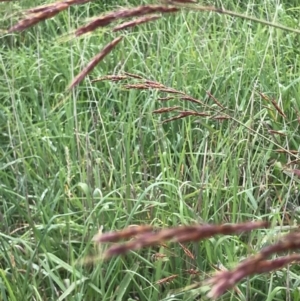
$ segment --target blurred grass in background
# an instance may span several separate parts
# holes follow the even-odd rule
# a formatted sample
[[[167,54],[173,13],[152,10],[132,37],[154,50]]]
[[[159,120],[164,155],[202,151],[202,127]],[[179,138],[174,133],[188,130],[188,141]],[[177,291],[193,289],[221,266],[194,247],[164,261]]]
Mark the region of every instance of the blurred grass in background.
[[[181,12],[125,32],[123,40],[70,96],[62,97],[65,89],[72,79],[103,46],[112,40],[112,34],[104,28],[82,38],[69,40],[67,35],[87,19],[118,6],[118,0],[108,4],[90,3],[73,7],[55,17],[19,34],[0,36],[0,199],[1,221],[0,250],[0,300],[193,300],[201,292],[172,293],[172,289],[182,289],[194,280],[183,271],[192,267],[201,271],[198,280],[207,276],[218,262],[229,267],[268,242],[272,242],[279,233],[276,229],[256,232],[245,241],[237,237],[216,238],[188,246],[196,256],[196,261],[189,260],[179,246],[171,245],[174,256],[170,253],[165,261],[153,261],[151,255],[160,250],[144,251],[90,266],[76,264],[77,260],[100,253],[91,240],[101,226],[107,231],[135,224],[149,223],[159,227],[198,222],[222,223],[267,218],[275,224],[297,223],[299,203],[298,178],[283,170],[293,157],[275,151],[279,145],[288,150],[299,150],[300,72],[299,36],[249,21],[212,13]],[[162,106],[157,100],[157,91],[126,91],[118,84],[109,82],[91,83],[92,78],[125,71],[136,74],[185,92],[215,107],[205,91],[210,91],[228,110],[232,118],[223,122],[193,117],[164,124],[160,122],[169,116],[152,115],[152,111]],[[271,275],[259,275],[239,285],[240,293],[229,292],[220,300],[284,300],[288,294],[294,300],[300,300],[298,266],[293,266],[287,275],[286,269]],[[216,1],[214,5],[299,29],[299,5],[294,1],[250,1],[246,2]],[[16,21],[15,11],[46,3],[29,1],[0,4],[1,28],[6,28]],[[279,115],[270,102],[263,99],[257,92],[275,99],[285,113],[286,118]],[[179,274],[172,284],[162,287],[155,284],[160,278]],[[203,110],[188,102],[179,104],[186,109]],[[270,134],[269,129],[280,131],[283,135]],[[137,5],[139,1],[126,1],[125,5]],[[287,210],[288,218],[281,213]]]

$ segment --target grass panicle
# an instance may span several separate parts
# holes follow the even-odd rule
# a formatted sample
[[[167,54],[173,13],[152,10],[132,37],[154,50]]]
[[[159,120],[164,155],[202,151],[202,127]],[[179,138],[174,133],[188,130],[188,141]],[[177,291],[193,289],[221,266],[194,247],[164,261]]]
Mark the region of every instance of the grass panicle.
[[[135,8],[124,9],[118,10],[97,18],[86,25],[79,28],[75,31],[76,36],[80,36],[89,32],[96,30],[97,28],[106,26],[117,20],[122,19],[136,17],[140,16],[144,16],[148,14],[163,13],[171,13],[178,12],[178,8],[174,7],[167,7],[163,5],[142,5],[144,6],[133,7]],[[147,21],[152,21],[152,19],[148,17]],[[144,21],[140,23],[145,23]]]
[[[80,83],[95,67],[100,61],[104,59],[105,55],[106,57],[122,39],[122,37],[121,36],[116,38],[111,42],[104,47],[101,52],[94,56],[87,65],[73,80],[70,84],[68,88],[68,91],[72,89]]]
[[[220,234],[224,235],[235,234],[250,231],[256,229],[268,227],[268,222],[247,222],[249,223],[216,225],[199,225],[178,227],[150,232],[147,226],[136,227],[122,230],[123,231],[111,233],[96,235],[93,240],[98,243],[114,241],[115,242],[123,238],[137,234],[140,234],[136,238],[126,243],[114,245],[108,248],[103,256],[105,258],[109,258],[113,256],[125,254],[130,251],[137,250],[146,247],[154,246],[169,240],[180,243],[187,242],[198,241]]]

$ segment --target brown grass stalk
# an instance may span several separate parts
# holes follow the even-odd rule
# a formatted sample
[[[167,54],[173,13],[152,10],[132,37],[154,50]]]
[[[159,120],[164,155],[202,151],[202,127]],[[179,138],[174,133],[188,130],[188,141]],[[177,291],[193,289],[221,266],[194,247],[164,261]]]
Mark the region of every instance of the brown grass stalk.
[[[220,108],[225,109],[225,108],[212,94],[208,91],[206,91],[207,95],[217,104]]]
[[[98,78],[95,79],[91,81],[92,83],[102,81],[107,80],[111,81],[116,82],[123,80],[128,79],[128,76],[116,75],[108,75]]]
[[[158,97],[157,100],[162,101],[167,101],[172,100],[175,98],[173,97],[170,96],[166,97]]]
[[[161,279],[156,282],[156,284],[160,285],[172,282],[174,279],[178,277],[178,275],[174,274],[176,275],[172,275],[165,278]]]
[[[178,94],[185,95],[185,93],[181,91],[175,90],[177,89],[169,88],[160,88],[159,91],[162,92],[173,94]]]
[[[106,26],[119,19],[143,16],[150,14],[161,13],[169,13],[176,12],[180,9],[174,7],[162,5],[143,5],[137,7],[121,9],[116,11],[111,12],[103,16],[99,17],[85,25],[77,29],[75,33],[76,37],[92,31],[96,30],[97,28]]]
[[[167,255],[160,253],[156,253],[154,254],[153,254],[151,258],[153,258],[151,259],[155,261],[160,260],[168,257],[167,256]]]
[[[292,254],[285,256],[281,257],[271,260],[262,260],[258,262],[254,261],[253,262],[249,261],[249,264],[240,268],[236,268],[235,270],[231,271],[222,271],[218,272],[215,276],[208,280],[207,283],[212,284],[212,289],[207,296],[214,299],[220,297],[223,293],[229,289],[233,288],[236,284],[246,277],[250,276],[254,274],[259,274],[271,272],[282,268],[291,263],[298,262],[300,261],[300,254]]]
[[[286,136],[286,134],[285,133],[274,130],[268,130],[269,133],[273,135],[274,134],[276,134],[282,136]]]
[[[95,236],[93,240],[97,243],[102,242],[115,242],[132,237],[138,235],[153,231],[153,227],[146,225],[141,225],[139,226],[130,226],[124,229],[119,231],[115,231],[102,234],[102,233]]]
[[[179,243],[180,246],[183,250],[187,257],[188,257],[193,260],[195,260],[195,257],[194,256],[189,249],[186,248],[183,244]]]
[[[185,96],[180,98],[182,100],[188,101],[198,104],[203,105],[205,104],[201,101],[190,96],[186,95]]]
[[[265,95],[261,92],[258,91],[258,94],[265,100],[272,103],[272,104],[276,110],[282,117],[286,118],[286,116],[282,109],[280,107],[274,99],[270,99],[269,97]]]
[[[262,93],[262,92],[259,91],[257,92],[264,100],[269,101],[269,97]]]
[[[186,273],[193,276],[202,274],[197,270],[195,269],[190,268],[192,269],[185,270]]]
[[[225,235],[236,234],[249,231],[260,228],[264,228],[268,226],[268,222],[250,222],[238,224],[208,225],[199,225],[185,226],[163,229],[156,232],[150,232],[150,227],[133,240],[121,244],[117,244],[110,247],[106,250],[103,256],[105,258],[109,258],[113,256],[121,255],[133,250],[137,250],[146,247],[154,246],[169,240],[182,243],[202,240],[219,234]],[[113,232],[108,234],[100,234],[95,236],[93,240],[99,243],[117,241],[120,239],[124,238],[124,233],[122,236],[122,231],[125,233],[131,233],[132,230],[125,229],[119,232]]]
[[[124,72],[124,74],[132,78],[139,79],[143,79],[142,76],[136,75],[138,74],[133,74],[128,72]]]
[[[300,233],[294,232],[284,236],[278,243],[277,243],[264,248],[257,254],[245,260],[238,265],[235,269],[227,271],[222,271],[216,274],[214,277],[207,281],[208,283],[213,285],[211,292],[209,294],[210,297],[215,298],[219,297],[227,290],[233,287],[244,278],[256,274],[265,273],[281,268],[286,265],[292,262],[296,261],[300,261],[300,254],[294,254],[272,260],[265,260],[271,255],[280,253],[286,251],[291,251],[296,249],[300,249]]]
[[[130,77],[142,80],[136,83],[123,85],[123,88],[127,89],[131,89],[146,90],[155,89],[160,92],[178,95],[180,100],[195,103],[198,105],[208,106],[199,100],[186,94],[186,93],[164,85],[156,81],[144,79],[140,76],[135,75],[130,73]],[[163,121],[165,123],[184,118],[190,116],[194,116],[207,117],[212,115],[206,112],[199,112],[192,110],[188,111],[179,111],[180,114],[172,117]],[[175,106],[171,107],[165,107],[152,111],[156,114],[160,114],[174,111],[179,109],[179,106]],[[158,100],[161,101],[167,101],[175,98],[172,96],[168,96],[166,97],[159,97]],[[225,117],[221,117],[218,119],[226,119]]]
[[[152,21],[154,21],[162,17],[158,15],[153,15],[151,16],[144,16],[128,22],[126,22],[114,27],[112,30],[114,32],[134,27],[138,25]]]
[[[209,114],[204,112],[188,111],[181,111],[179,115],[172,117],[163,121],[163,123],[165,123],[176,120],[184,118],[191,116],[207,117],[211,115]]]
[[[280,107],[274,99],[272,99],[271,102],[277,111],[282,117],[286,118],[286,116],[282,109]]]
[[[42,21],[50,18],[56,15],[70,6],[68,3],[61,2],[57,2],[55,6],[54,5],[44,8],[37,9],[37,12],[33,14],[29,14],[26,18],[21,20],[16,24],[7,30],[10,33],[24,30]]]
[[[180,109],[180,106],[175,106],[173,107],[164,107],[153,111],[152,113],[156,114],[160,114],[173,111]]]
[[[160,83],[153,81],[147,80],[142,81],[144,82],[134,84],[130,84],[124,85],[124,88],[127,89],[138,89],[142,90],[153,89],[157,89],[158,91],[172,94],[176,94],[185,95],[185,93],[172,88],[167,87]]]
[[[53,17],[54,16],[70,7],[72,5],[79,4],[83,4],[88,2],[91,0],[63,0],[65,1],[61,1],[41,6],[36,7],[25,11],[26,17],[18,22],[10,28],[8,30],[9,33],[20,31],[24,30],[40,22]]]
[[[275,149],[276,152],[280,153],[284,153],[296,155],[300,152],[297,150],[288,150],[283,148],[281,149]]]
[[[55,9],[56,6],[61,4],[62,3],[67,4],[70,6],[76,4],[84,4],[91,1],[92,0],[63,0],[65,1],[60,1],[44,5],[36,7],[29,9],[26,10],[26,13],[36,13],[48,10]]]
[[[133,78],[139,79],[142,81],[132,84],[127,84],[123,86],[126,89],[133,89],[144,90],[155,89],[160,92],[172,94],[176,95],[180,95],[180,100],[188,101],[196,104],[205,106],[205,104],[201,101],[188,95],[181,91],[166,86],[156,81],[148,80],[134,74],[130,74],[124,73]],[[166,120],[163,122],[168,122],[174,120],[184,118],[190,116],[211,116],[207,113],[202,113],[194,111],[181,111],[179,115]],[[177,105],[173,107],[166,107],[159,109],[153,111],[153,113],[164,113],[173,111],[179,108]],[[174,99],[173,95],[166,97],[159,97],[158,100],[161,101],[166,101]],[[102,77],[103,80],[107,78]],[[110,79],[108,75],[107,79]]]
[[[156,87],[158,88],[160,87],[165,88],[165,87],[164,85],[160,83],[155,81],[149,80],[146,79],[145,82],[146,84],[152,87]]]
[[[131,89],[144,90],[148,90],[154,87],[148,87],[150,86],[143,83],[139,83],[137,84],[129,84],[122,86],[126,89]]]
[[[92,59],[88,64],[74,79],[71,83],[68,88],[68,90],[70,90],[80,83],[86,76],[89,72],[91,72],[100,61],[113,50],[113,49],[122,39],[122,37],[118,37],[104,47],[102,51],[92,58]]]

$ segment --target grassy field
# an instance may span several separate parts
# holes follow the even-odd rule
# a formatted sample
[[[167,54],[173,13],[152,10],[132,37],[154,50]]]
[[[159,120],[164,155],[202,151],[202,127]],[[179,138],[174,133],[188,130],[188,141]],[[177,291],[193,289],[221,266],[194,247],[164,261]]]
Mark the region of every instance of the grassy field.
[[[247,256],[278,239],[279,235],[298,225],[299,215],[299,179],[293,171],[298,169],[300,102],[300,35],[243,19],[209,12],[182,11],[123,32],[123,39],[117,46],[72,93],[65,96],[65,89],[91,58],[117,35],[104,28],[77,39],[69,39],[68,34],[93,16],[117,7],[117,3],[99,4],[95,2],[75,6],[53,18],[17,34],[1,34],[0,57],[0,300],[77,300],[141,300],[208,300],[205,295],[209,287],[189,289],[189,285],[207,278],[219,264],[230,269]],[[131,225],[150,224],[156,227],[165,227],[201,223],[232,223],[262,219],[271,221],[272,229],[255,231],[243,236],[218,236],[202,242],[180,245],[175,243],[135,252],[106,261],[96,260],[106,246],[94,245],[92,239],[102,226],[104,232],[123,228]],[[282,270],[245,279],[237,288],[224,294],[219,300],[300,300],[298,265],[292,265]],[[220,1],[214,4],[239,13],[299,29],[299,6],[296,1],[250,1]],[[176,98],[166,102],[158,99],[170,95],[153,89],[147,90],[125,89],[123,82],[101,81],[93,84],[92,79],[111,74],[123,74],[129,72],[183,92],[203,102],[203,106]],[[46,2],[26,0],[19,2],[0,3],[1,29],[8,28],[21,16],[14,13]],[[163,123],[177,113],[152,114],[154,110],[179,105],[181,109],[210,113],[208,117],[193,116]],[[172,276],[170,283],[160,280]],[[191,276],[191,269],[198,272]]]

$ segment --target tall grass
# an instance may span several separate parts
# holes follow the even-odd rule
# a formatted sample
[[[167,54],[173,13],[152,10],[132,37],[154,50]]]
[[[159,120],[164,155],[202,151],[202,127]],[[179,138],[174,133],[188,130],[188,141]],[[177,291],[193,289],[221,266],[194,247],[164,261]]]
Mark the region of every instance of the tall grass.
[[[99,29],[92,34],[73,39],[68,35],[94,17],[119,5],[116,1],[110,5],[93,2],[71,7],[56,16],[20,33],[10,35],[4,31],[23,17],[14,13],[46,2],[27,1],[0,3],[1,22],[0,75],[0,283],[1,300],[184,300],[205,299],[206,287],[199,288],[198,283],[207,278],[219,267],[231,268],[238,262],[269,244],[276,242],[279,235],[298,225],[298,171],[300,91],[299,35],[245,19],[222,14],[184,10],[123,32],[123,39],[71,93],[65,93],[67,87],[94,56],[118,35],[105,28]],[[136,251],[104,262],[94,260],[103,254],[103,246],[94,245],[92,239],[102,226],[104,232],[127,227],[134,224],[149,224],[158,228],[199,223],[233,223],[262,219],[269,220],[273,227],[241,236],[214,237],[200,243],[160,245],[149,250]],[[294,265],[271,274],[262,274],[250,278],[222,296],[219,300],[300,300],[298,267]],[[247,2],[218,1],[215,5],[251,17],[297,29],[299,8],[288,1],[266,1],[262,3],[251,0]],[[122,83],[109,81],[91,82],[97,78],[111,74],[124,74],[129,72],[180,91],[203,102],[203,106],[176,98],[163,103],[158,98],[168,96],[155,89],[125,89]],[[154,110],[178,105],[184,111],[209,112],[209,117],[190,117],[163,123],[177,113],[152,114]],[[231,117],[224,120],[213,119],[219,115]],[[137,5],[138,1],[126,1],[126,5]]]

